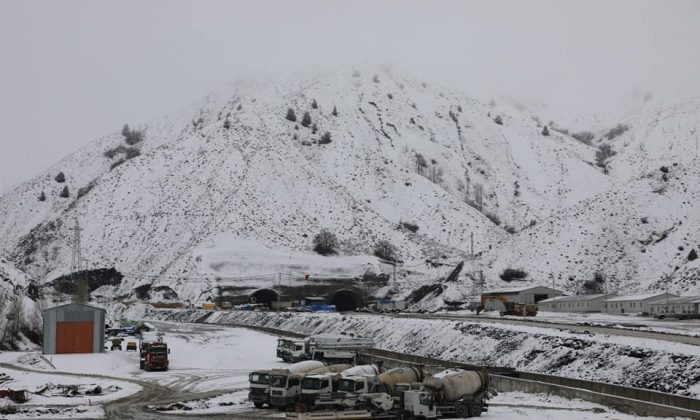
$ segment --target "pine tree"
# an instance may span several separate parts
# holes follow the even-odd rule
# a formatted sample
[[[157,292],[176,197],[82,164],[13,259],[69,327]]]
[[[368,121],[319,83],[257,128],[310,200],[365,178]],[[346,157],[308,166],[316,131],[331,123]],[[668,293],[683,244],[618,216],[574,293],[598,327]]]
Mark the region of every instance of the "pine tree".
[[[373,77],[373,82],[375,83],[379,83],[380,81],[378,75],[375,74]]]
[[[304,112],[301,123],[301,125],[305,127],[309,127],[310,126],[312,122],[311,119],[310,114],[307,110],[306,112]]]
[[[42,202],[46,200],[46,196],[44,191],[41,191],[38,197],[38,199],[41,203]]]
[[[499,125],[503,125],[503,121],[500,115],[497,115],[494,120],[495,123]]]
[[[293,122],[296,122],[297,119],[294,111],[292,108],[288,108],[287,114],[286,115],[286,119]]]
[[[226,118],[224,122],[223,127],[228,130],[231,126],[230,122],[228,118]]]
[[[336,106],[333,107],[332,115],[334,116],[338,116],[338,112]]]
[[[329,144],[331,141],[331,135],[329,132],[325,132],[322,136],[320,140],[319,139],[319,144]]]
[[[545,125],[543,130],[542,131],[542,135],[545,136],[549,136],[550,134],[547,126]]]
[[[318,105],[316,100],[314,98],[311,104],[312,109],[318,109]]]
[[[316,124],[314,123],[312,126],[312,134],[316,134],[318,130],[318,128]]]
[[[122,129],[121,133],[124,137],[128,137],[130,132],[130,128],[129,128],[128,124],[125,124]]]
[[[64,186],[64,187],[60,194],[59,195],[60,197],[65,198],[69,197],[69,191],[68,186]]]
[[[63,172],[59,172],[55,178],[55,181],[59,183],[61,183],[65,182],[65,176]]]

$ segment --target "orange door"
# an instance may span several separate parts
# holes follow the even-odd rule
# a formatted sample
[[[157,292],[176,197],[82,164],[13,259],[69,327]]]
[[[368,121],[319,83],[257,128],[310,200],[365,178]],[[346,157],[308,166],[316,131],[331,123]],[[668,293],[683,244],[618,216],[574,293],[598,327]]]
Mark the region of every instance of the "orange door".
[[[56,341],[56,353],[92,353],[93,349],[93,322],[89,321],[82,321],[78,322],[57,322]]]

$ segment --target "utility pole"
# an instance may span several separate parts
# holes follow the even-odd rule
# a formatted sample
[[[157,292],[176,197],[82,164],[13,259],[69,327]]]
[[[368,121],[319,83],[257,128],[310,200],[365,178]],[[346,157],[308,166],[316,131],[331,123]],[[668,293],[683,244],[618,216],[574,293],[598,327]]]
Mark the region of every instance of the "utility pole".
[[[471,256],[472,262],[473,262],[475,258],[474,255],[474,233],[472,232],[470,233],[471,243]]]
[[[74,272],[80,271],[82,269],[81,258],[81,254],[80,233],[81,229],[77,218],[76,216],[75,224],[73,228],[73,242],[72,257],[71,270]]]

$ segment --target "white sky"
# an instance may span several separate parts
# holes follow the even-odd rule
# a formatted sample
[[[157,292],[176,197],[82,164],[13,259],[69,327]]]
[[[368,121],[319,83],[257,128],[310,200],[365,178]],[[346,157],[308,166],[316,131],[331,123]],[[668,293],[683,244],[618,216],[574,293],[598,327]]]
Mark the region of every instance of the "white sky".
[[[278,77],[320,66],[350,65],[360,61],[394,64],[403,73],[434,81],[458,83],[464,90],[487,96],[496,92],[524,99],[535,99],[574,110],[621,100],[633,90],[695,93],[700,87],[700,1],[585,0],[489,1],[214,1],[56,1],[0,0],[0,193],[5,192],[91,140],[121,127],[125,122],[138,123],[176,111],[221,85],[254,74]]]

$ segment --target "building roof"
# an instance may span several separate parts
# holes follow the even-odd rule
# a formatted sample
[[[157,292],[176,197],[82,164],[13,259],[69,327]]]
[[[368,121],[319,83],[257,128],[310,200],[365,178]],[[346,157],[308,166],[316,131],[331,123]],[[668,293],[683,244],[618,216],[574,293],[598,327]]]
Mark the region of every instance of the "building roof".
[[[536,285],[533,286],[525,286],[509,288],[505,288],[489,290],[484,292],[484,294],[501,294],[516,293],[542,287],[551,290],[559,291],[548,286]]]
[[[669,304],[678,303],[700,303],[700,296],[682,296],[680,297],[671,297],[667,300]],[[649,304],[656,305],[666,305],[666,299],[661,300],[657,300]]]
[[[555,297],[540,301],[539,303],[553,303],[560,302],[583,301],[589,301],[605,297],[605,294],[593,294],[589,295],[579,295],[561,296]],[[614,296],[614,294],[608,294],[607,297]]]
[[[618,296],[608,299],[608,302],[635,301],[646,301],[646,300],[663,298],[667,297],[665,292],[655,292],[657,293],[652,293],[632,295],[628,295]],[[669,294],[670,297],[677,297],[677,296]]]
[[[68,309],[70,307],[79,307],[82,309],[94,310],[98,310],[103,312],[107,311],[103,308],[97,307],[84,304],[76,303],[70,303],[50,308],[46,308],[43,312],[60,310],[64,309]]]

